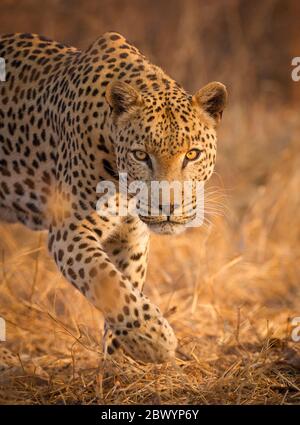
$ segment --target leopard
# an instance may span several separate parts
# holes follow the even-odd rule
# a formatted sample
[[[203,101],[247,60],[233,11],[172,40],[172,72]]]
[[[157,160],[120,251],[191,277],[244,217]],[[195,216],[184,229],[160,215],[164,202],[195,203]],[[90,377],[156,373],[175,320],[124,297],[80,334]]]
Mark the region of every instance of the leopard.
[[[133,45],[117,32],[111,31],[102,35],[84,51],[37,34],[25,33],[6,34],[0,37],[0,56],[5,62],[6,79],[0,83],[0,219],[7,223],[20,223],[35,231],[46,231],[48,250],[60,272],[104,317],[103,348],[108,357],[121,352],[139,362],[157,364],[175,360],[178,343],[174,330],[159,307],[144,294],[148,260],[150,233],[179,235],[193,218],[190,208],[177,213],[178,206],[171,195],[168,211],[163,204],[158,204],[160,215],[141,213],[113,214],[106,201],[96,208],[102,195],[96,190],[100,182],[110,182],[118,187],[121,173],[126,173],[129,182],[140,181],[147,185],[154,181],[205,182],[212,176],[216,160],[217,132],[228,97],[225,85],[214,81],[208,83],[192,95],[158,66],[153,64]],[[121,186],[113,196],[117,205],[125,196]],[[194,194],[190,206],[195,204]]]

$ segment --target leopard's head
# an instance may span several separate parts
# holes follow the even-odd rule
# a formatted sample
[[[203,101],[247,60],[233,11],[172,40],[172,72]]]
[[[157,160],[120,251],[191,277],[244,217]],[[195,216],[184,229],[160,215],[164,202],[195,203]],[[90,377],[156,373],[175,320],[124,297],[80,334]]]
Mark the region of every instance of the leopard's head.
[[[209,83],[192,96],[183,91],[172,79],[167,86],[160,90],[151,91],[147,90],[138,90],[134,87],[124,82],[111,83],[107,90],[106,97],[111,109],[115,134],[116,159],[119,173],[127,173],[127,183],[142,182],[144,187],[148,190],[139,196],[139,218],[148,225],[150,229],[158,233],[179,233],[183,230],[195,219],[198,205],[197,188],[209,179],[213,172],[216,158],[216,129],[221,119],[227,100],[227,92],[225,86],[218,82]]]

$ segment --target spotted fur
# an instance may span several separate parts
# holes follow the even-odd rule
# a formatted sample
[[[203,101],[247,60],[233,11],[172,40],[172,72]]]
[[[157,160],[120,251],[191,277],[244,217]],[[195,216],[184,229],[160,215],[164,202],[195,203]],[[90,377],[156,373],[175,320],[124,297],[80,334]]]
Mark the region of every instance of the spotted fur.
[[[210,83],[193,96],[189,95],[159,68],[151,63],[119,34],[110,32],[97,39],[87,50],[81,51],[33,34],[13,34],[0,37],[0,56],[6,60],[6,81],[0,84],[0,218],[10,222],[18,221],[35,230],[45,229],[49,231],[48,243],[49,251],[66,279],[79,290],[104,314],[106,321],[106,350],[111,355],[121,346],[128,354],[141,361],[162,362],[174,357],[177,341],[173,331],[159,309],[142,292],[146,274],[149,234],[149,229],[162,233],[178,233],[191,218],[187,213],[173,221],[174,206],[170,214],[157,217],[109,216],[105,210],[96,213],[96,186],[99,181],[108,180],[117,182],[119,171],[128,172],[129,181],[140,180],[148,183],[153,180],[206,181],[212,173],[216,157],[216,129],[226,102],[226,89],[221,83]],[[197,161],[189,162],[185,154],[194,147],[202,152]],[[147,161],[137,161],[132,153],[135,149],[147,152]]]

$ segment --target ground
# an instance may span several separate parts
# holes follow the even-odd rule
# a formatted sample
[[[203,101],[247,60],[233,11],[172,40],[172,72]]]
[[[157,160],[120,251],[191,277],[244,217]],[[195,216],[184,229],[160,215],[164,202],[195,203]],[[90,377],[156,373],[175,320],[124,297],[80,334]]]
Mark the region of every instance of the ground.
[[[135,403],[214,404],[300,404],[300,344],[292,341],[291,318],[300,316],[299,255],[300,249],[299,206],[300,202],[299,122],[296,112],[253,108],[229,109],[219,136],[218,167],[207,191],[207,220],[202,228],[189,230],[179,237],[153,236],[146,293],[165,311],[179,338],[181,348],[176,362],[167,366],[141,365],[127,358],[112,363],[104,360],[101,353],[102,316],[60,276],[46,250],[45,234],[31,232],[20,225],[0,225],[0,316],[7,320],[7,342],[1,344],[17,355],[18,365],[0,374],[0,403],[50,404]]]

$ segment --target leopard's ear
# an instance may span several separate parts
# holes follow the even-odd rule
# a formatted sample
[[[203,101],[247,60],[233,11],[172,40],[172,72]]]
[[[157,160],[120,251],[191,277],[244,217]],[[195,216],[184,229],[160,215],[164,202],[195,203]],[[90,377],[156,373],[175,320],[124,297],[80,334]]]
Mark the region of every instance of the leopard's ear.
[[[112,83],[108,85],[106,92],[106,99],[108,103],[117,117],[124,113],[128,113],[136,111],[138,107],[142,105],[143,101],[141,96],[137,90],[130,85],[121,81],[117,81]]]
[[[227,101],[227,92],[226,87],[222,83],[216,82],[211,82],[199,90],[193,97],[193,102],[199,106],[213,118],[218,125],[222,117],[223,109],[224,111]]]

